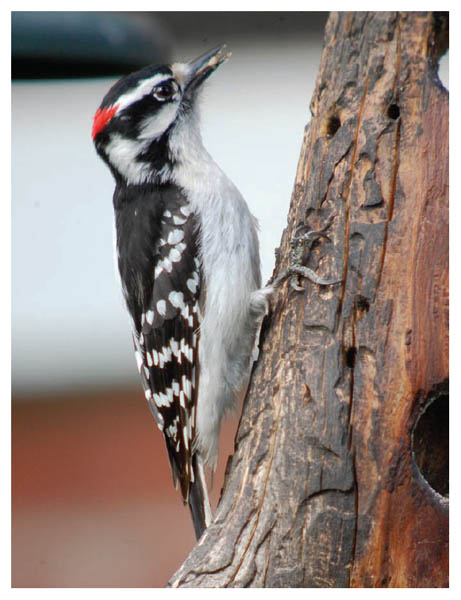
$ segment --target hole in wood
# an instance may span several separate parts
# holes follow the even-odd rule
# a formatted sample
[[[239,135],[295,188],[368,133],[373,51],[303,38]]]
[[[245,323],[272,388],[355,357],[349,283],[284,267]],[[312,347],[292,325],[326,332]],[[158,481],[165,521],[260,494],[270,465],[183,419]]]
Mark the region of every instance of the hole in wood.
[[[356,356],[357,352],[357,348],[353,347],[350,347],[346,350],[345,355],[345,361],[348,368],[354,368],[355,364]]]
[[[336,115],[331,115],[328,119],[326,126],[326,131],[327,135],[333,137],[337,131],[341,126],[340,118]]]
[[[387,112],[387,116],[391,119],[396,120],[400,117],[400,109],[398,105],[393,103],[389,105]]]
[[[448,497],[449,493],[449,398],[447,385],[446,389],[428,397],[425,410],[420,416],[414,428],[412,438],[412,449],[415,462],[421,474],[430,486],[441,495]]]
[[[433,13],[434,25],[434,36],[432,52],[437,61],[448,49],[449,47],[449,11],[441,12],[435,12]]]
[[[367,298],[361,295],[357,295],[356,298],[356,306],[359,312],[368,312],[370,306],[369,302]]]

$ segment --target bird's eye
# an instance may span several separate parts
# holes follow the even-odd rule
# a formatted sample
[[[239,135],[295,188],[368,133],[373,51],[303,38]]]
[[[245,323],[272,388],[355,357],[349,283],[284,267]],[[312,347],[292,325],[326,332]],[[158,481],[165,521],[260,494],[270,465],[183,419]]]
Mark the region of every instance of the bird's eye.
[[[156,99],[163,102],[168,100],[172,98],[176,92],[175,87],[171,82],[167,82],[161,84],[157,86],[153,89],[153,94]]]

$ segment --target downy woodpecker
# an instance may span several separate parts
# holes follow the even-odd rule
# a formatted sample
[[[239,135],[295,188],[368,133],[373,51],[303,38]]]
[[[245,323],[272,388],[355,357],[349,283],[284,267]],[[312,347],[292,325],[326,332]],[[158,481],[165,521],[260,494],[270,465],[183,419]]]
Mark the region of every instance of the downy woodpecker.
[[[116,183],[114,197],[117,260],[125,301],[132,319],[135,354],[147,402],[158,426],[164,435],[175,486],[179,484],[184,502],[190,506],[197,539],[209,524],[211,515],[203,467],[214,469],[217,461],[219,429],[223,415],[236,406],[236,399],[246,391],[261,322],[267,311],[271,288],[261,289],[260,264],[256,222],[241,194],[213,160],[202,144],[197,113],[198,96],[203,83],[229,56],[223,45],[191,62],[149,66],[121,79],[108,91],[95,115],[92,134],[97,152],[110,168]]]

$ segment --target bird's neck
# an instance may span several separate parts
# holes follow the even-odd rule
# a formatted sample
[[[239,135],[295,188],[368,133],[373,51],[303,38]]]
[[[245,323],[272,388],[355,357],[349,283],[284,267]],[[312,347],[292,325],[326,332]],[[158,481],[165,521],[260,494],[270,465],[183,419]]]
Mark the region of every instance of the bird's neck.
[[[128,185],[158,184],[173,183],[186,187],[195,185],[199,181],[208,178],[216,165],[203,144],[197,119],[190,118],[179,122],[169,131],[159,138],[154,140],[132,140],[116,134],[112,137],[105,149],[109,165],[114,173],[116,180]]]

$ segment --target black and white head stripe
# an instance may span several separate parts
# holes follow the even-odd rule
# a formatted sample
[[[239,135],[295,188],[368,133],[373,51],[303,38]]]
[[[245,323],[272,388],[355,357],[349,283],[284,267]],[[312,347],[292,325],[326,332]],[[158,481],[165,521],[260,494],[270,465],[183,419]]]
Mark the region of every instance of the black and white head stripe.
[[[198,382],[198,363],[200,312],[199,301],[202,285],[197,246],[197,224],[188,202],[178,189],[173,186],[151,189],[148,202],[137,193],[131,197],[128,191],[124,193],[125,201],[118,197],[116,211],[119,223],[123,220],[125,236],[118,242],[118,259],[126,301],[134,322],[134,338],[136,359],[142,379],[145,395],[159,427],[164,433],[175,482],[179,479],[184,500],[188,500],[190,482],[195,480],[192,465],[192,451],[195,435],[196,401]],[[130,235],[130,223],[136,224]]]
[[[117,106],[117,113],[121,111],[141,100],[146,96],[151,95],[156,86],[168,82],[173,82],[176,86],[176,92],[182,93],[187,85],[189,78],[190,66],[186,63],[175,63],[169,67],[165,65],[158,66],[156,65],[148,66],[121,79],[112,86],[103,99],[100,108],[105,108],[113,106]]]
[[[194,98],[201,84],[214,69],[226,59],[226,56],[216,49],[191,63],[176,63],[169,65],[152,65],[123,78],[114,85],[105,96],[94,117],[92,135],[97,151],[110,168],[116,180],[123,180],[127,183],[133,185],[156,182],[163,183],[171,180],[174,161],[168,142],[169,133],[184,116],[191,113]]]
[[[116,177],[121,177],[130,184],[139,184],[149,181],[162,179],[162,171],[169,173],[168,155],[166,150],[167,142],[165,133],[176,119],[181,105],[182,93],[181,87],[170,68],[163,67],[157,68],[150,67],[125,78],[115,84],[105,97],[95,116],[93,126],[93,138],[98,152],[108,164]]]
[[[175,63],[171,67],[163,66],[158,67],[154,66],[147,67],[120,80],[114,84],[104,98],[95,115],[92,136],[100,153],[112,138],[114,134],[118,134],[118,139],[154,140],[160,137],[174,121],[180,108],[183,95],[189,81],[190,68],[187,64]],[[110,159],[110,152],[106,149],[105,155]],[[189,107],[187,102],[182,109]]]

